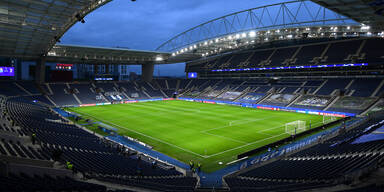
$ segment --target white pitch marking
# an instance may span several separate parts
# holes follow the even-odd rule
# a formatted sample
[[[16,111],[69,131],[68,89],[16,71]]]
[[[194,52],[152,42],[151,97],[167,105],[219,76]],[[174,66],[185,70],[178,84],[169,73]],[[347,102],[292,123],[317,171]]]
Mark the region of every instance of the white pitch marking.
[[[231,140],[235,142],[246,144],[246,142],[241,141],[234,139],[219,135],[209,133],[205,132],[200,132],[202,133],[214,136],[223,138],[229,140]]]
[[[266,118],[256,119],[251,121],[247,121],[242,123],[234,124],[237,125],[246,124],[252,122],[254,122],[267,119],[271,118],[273,117],[268,117]],[[201,131],[202,132],[207,132],[213,130],[220,129],[233,126],[235,125],[225,125],[227,126],[223,126],[214,128]]]
[[[161,140],[148,135],[142,133],[137,131],[135,131],[125,127],[122,127],[111,122],[105,120],[103,121],[113,125],[117,127],[119,127],[123,129],[126,129],[135,133],[152,139],[160,142],[177,148],[182,150],[193,154],[203,158],[206,158],[206,156],[201,155],[192,151],[185,149],[170,143]],[[94,117],[92,118],[99,119],[93,116],[88,114],[87,116]]]
[[[248,146],[259,142],[273,138],[286,134],[287,133],[283,133],[275,136],[270,137],[260,140],[254,142],[248,143],[244,145],[240,146],[230,149],[217,153],[210,155],[209,155],[204,158],[208,158],[221,154],[231,151],[242,148],[246,146]]]
[[[245,145],[243,145],[233,148],[223,151],[210,155],[201,155],[192,151],[188,150],[167,142],[142,133],[140,132],[135,131],[125,127],[122,127],[113,123],[104,120],[104,121],[124,129],[127,129],[138,134],[155,140],[168,145],[175,147],[179,149],[193,154],[203,158],[208,158],[221,154],[238,149],[263,141],[280,136],[285,134],[287,133],[284,133],[270,137],[260,140],[248,143],[243,142],[241,143],[245,143]],[[225,138],[225,139],[229,139],[237,142],[241,142],[241,141],[236,140],[222,136],[209,133],[206,133],[207,131],[219,129],[227,127],[231,127],[233,125],[227,125],[229,126],[224,126],[206,130],[200,132],[202,133]],[[278,126],[267,129],[263,129],[257,133],[268,135],[265,133],[260,133],[262,132],[282,127],[284,127],[284,125],[280,125],[282,126]],[[270,118],[274,118],[272,117],[266,117],[268,118],[256,119],[253,121],[249,121],[242,123],[236,124],[234,125],[244,124],[248,123],[262,120]],[[96,119],[99,119],[89,114],[84,114],[90,116]],[[315,125],[320,123],[322,122],[320,122],[312,124]],[[181,112],[184,113],[186,112]]]

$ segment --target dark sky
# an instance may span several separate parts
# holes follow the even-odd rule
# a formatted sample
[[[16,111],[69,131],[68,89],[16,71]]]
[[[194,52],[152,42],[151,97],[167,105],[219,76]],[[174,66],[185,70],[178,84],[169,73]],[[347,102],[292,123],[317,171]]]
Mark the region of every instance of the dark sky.
[[[138,0],[134,3],[129,0],[114,0],[86,16],[86,23],[77,23],[62,37],[61,42],[65,44],[85,45],[111,47],[122,47],[134,49],[155,50],[158,46],[172,37],[190,28],[212,19],[238,11],[265,5],[282,2],[282,0]],[[178,75],[184,71],[184,64],[174,66],[166,66],[160,67],[162,75]]]

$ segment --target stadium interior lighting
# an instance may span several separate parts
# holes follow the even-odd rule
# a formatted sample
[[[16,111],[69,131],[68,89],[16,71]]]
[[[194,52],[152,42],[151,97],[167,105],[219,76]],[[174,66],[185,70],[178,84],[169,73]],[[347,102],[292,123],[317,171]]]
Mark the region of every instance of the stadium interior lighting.
[[[247,36],[246,33],[242,33],[241,37],[242,35],[242,38],[245,38]]]
[[[255,31],[251,31],[250,33],[249,31],[249,36],[252,37],[256,37],[256,32]]]
[[[364,25],[362,25],[361,29],[365,30],[369,30],[370,28],[370,26]]]

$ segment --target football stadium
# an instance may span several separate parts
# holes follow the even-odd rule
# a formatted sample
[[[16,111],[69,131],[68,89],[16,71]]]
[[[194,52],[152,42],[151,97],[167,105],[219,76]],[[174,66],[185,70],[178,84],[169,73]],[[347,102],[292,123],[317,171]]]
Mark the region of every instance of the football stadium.
[[[102,0],[0,0],[0,191],[113,191],[120,192],[143,191],[147,192],[228,191],[240,192],[267,191],[332,191],[337,192],[384,191],[384,2],[380,0],[313,0],[257,2],[203,1],[168,1],[160,2],[141,0],[122,1]],[[130,31],[124,26],[105,27],[118,22],[102,23],[109,13],[134,30],[141,28],[144,32],[135,34],[145,36],[146,42],[129,35]],[[157,24],[150,18],[139,17],[135,23],[126,15],[147,15],[160,10],[159,5],[164,6],[167,18],[157,15],[162,22]],[[199,17],[180,25],[177,17]],[[111,39],[94,38],[98,33],[108,33]],[[83,24],[90,28],[79,38],[75,34],[82,30]],[[136,12],[118,12],[127,4]],[[121,41],[114,35],[116,30],[122,36],[131,42]],[[181,75],[173,75],[175,68],[182,69]],[[170,13],[175,11],[177,16],[171,18]],[[98,45],[109,45],[118,42],[116,47]]]

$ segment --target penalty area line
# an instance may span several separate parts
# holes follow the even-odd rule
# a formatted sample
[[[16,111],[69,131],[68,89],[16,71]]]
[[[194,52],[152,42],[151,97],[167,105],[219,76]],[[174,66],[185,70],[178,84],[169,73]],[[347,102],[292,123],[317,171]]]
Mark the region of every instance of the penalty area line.
[[[238,149],[254,144],[270,139],[281,136],[281,135],[288,134],[284,132],[285,133],[282,133],[278,135],[272,136],[264,139],[249,143],[230,149],[220,152],[210,155],[206,156],[206,158],[208,158],[225,153],[231,151]],[[284,125],[280,126],[278,126],[270,128],[271,129],[266,129],[259,132],[257,133],[266,134],[264,133],[260,133],[268,130],[276,129],[277,128],[284,127]],[[318,123],[314,123],[313,125],[321,124],[323,122],[316,122]]]
[[[229,140],[239,143],[246,144],[246,142],[241,141],[227,137],[219,135],[209,133],[205,132],[201,132],[201,133],[210,135],[218,137]]]
[[[283,133],[275,136],[270,137],[260,140],[254,142],[248,143],[244,145],[243,145],[230,149],[217,153],[210,155],[206,156],[206,158],[209,158],[215,156],[231,151],[245,147],[253,144],[257,143],[273,138],[278,137],[287,133]]]

